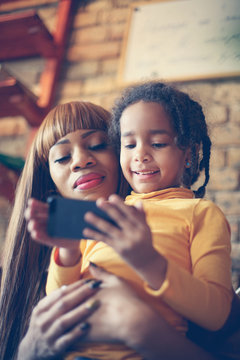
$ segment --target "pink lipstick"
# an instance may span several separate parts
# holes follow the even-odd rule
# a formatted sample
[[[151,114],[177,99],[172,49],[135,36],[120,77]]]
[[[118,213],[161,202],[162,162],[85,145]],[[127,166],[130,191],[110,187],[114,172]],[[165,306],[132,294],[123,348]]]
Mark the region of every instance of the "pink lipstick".
[[[74,188],[76,188],[79,190],[87,190],[95,187],[101,183],[103,181],[104,177],[102,174],[96,173],[89,173],[91,174],[84,175],[78,178],[74,185]]]

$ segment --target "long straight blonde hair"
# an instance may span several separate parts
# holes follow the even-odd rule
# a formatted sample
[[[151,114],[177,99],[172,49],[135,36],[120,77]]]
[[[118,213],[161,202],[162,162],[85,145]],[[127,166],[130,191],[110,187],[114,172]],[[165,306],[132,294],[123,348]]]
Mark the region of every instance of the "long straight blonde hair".
[[[28,155],[17,187],[14,205],[5,240],[0,305],[0,332],[1,360],[14,359],[20,342],[26,332],[32,310],[44,293],[45,281],[50,255],[50,249],[31,240],[28,232],[24,214],[29,198],[33,197],[40,200],[45,201],[50,194],[55,191],[55,186],[50,176],[48,164],[49,149],[62,137],[79,129],[96,129],[108,132],[110,113],[101,107],[88,102],[71,102],[56,106],[46,117],[39,128]],[[120,194],[125,195],[125,183],[122,177],[119,165],[119,184],[121,184]]]

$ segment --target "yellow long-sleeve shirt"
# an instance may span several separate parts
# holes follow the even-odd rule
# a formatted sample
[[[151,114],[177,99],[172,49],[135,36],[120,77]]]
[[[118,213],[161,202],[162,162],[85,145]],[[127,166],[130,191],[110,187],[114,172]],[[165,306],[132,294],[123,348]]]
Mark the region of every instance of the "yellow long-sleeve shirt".
[[[183,332],[187,330],[187,318],[211,330],[217,330],[223,325],[229,313],[232,299],[231,284],[230,234],[229,225],[220,209],[210,201],[199,199],[194,199],[192,191],[181,188],[172,188],[146,194],[137,194],[133,192],[126,199],[127,204],[134,205],[136,201],[142,201],[149,225],[152,231],[154,247],[169,260],[166,278],[160,289],[152,291],[139,277],[115,252],[112,248],[103,243],[97,243],[91,240],[82,240],[80,244],[82,255],[81,262],[73,267],[61,267],[51,260],[47,285],[47,294],[64,284],[69,284],[81,278],[89,277],[88,267],[90,261],[127,280],[141,297],[152,306],[174,327]],[[97,357],[101,359],[112,359],[109,349],[103,357]],[[94,357],[96,353],[83,352],[81,355]],[[113,359],[124,359],[125,354],[122,358],[119,344],[118,356]],[[133,357],[134,360],[142,357]]]

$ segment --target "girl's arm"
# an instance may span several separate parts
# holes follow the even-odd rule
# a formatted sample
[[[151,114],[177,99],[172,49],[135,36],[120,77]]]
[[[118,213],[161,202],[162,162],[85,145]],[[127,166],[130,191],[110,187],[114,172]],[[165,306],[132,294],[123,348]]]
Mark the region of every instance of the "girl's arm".
[[[216,360],[214,357],[197,346],[180,334],[162,319],[160,315],[138,297],[124,281],[98,267],[90,266],[90,270],[94,278],[102,280],[101,289],[96,295],[96,298],[100,300],[101,305],[97,311],[93,314],[89,320],[91,324],[91,328],[87,335],[86,340],[107,342],[116,340],[124,343],[131,348],[135,349],[145,360],[157,360],[161,359],[170,360]]]
[[[84,235],[95,240],[104,242],[113,248],[140,276],[146,282],[154,289],[159,289],[163,283],[166,277],[167,267],[168,263],[165,257],[163,256],[153,247],[151,230],[146,222],[145,213],[140,203],[138,208],[125,205],[122,199],[116,195],[111,195],[108,202],[101,199],[97,200],[97,205],[107,212],[115,221],[119,227],[116,227],[91,213],[87,213],[85,216],[85,220],[89,222],[99,229],[102,233],[97,232],[90,229],[89,228],[84,230]]]
[[[167,260],[153,248],[150,228],[146,224],[144,213],[131,206],[127,206],[114,194],[107,203],[101,200],[99,205],[108,212],[118,224],[119,228],[115,227],[96,217],[92,214],[86,214],[86,219],[91,222],[106,234],[102,235],[87,229],[85,234],[99,241],[103,241],[114,248],[121,256],[145,281],[145,289],[151,296],[158,297],[183,316],[201,326],[214,331],[220,329],[226,320],[230,311],[232,296],[231,276],[230,237],[229,226],[220,209],[210,201],[201,201],[195,206],[190,224],[190,235],[189,244],[192,267],[191,273],[171,260]]]

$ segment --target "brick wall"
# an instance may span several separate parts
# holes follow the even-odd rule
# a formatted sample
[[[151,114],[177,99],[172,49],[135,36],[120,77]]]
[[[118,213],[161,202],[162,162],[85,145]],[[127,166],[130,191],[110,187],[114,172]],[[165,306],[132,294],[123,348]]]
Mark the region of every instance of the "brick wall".
[[[90,2],[85,1],[85,7],[79,5],[75,18],[57,90],[55,103],[73,100],[89,100],[110,109],[114,100],[121,90],[120,86],[117,81],[117,73],[123,40],[124,32],[126,28],[128,13],[128,8],[131,1],[121,0],[99,0]],[[240,273],[240,263],[236,260],[240,258],[240,131],[240,78],[210,80],[179,83],[178,87],[188,92],[203,105],[210,127],[213,145],[210,175],[211,179],[208,188],[207,196],[217,203],[226,215],[231,225],[233,249],[232,254],[234,269]],[[24,155],[28,137],[29,129],[23,118],[0,119],[0,152],[6,152],[13,155]],[[41,9],[41,16],[45,18],[50,28],[54,29],[54,1],[29,0],[28,5],[34,6],[40,3],[46,6]],[[1,218],[6,219],[6,213],[8,205],[0,195],[0,208]],[[38,89],[38,77],[32,76],[31,89]],[[5,221],[1,221],[0,238],[4,240]],[[26,1],[17,1],[18,7],[26,6]],[[28,60],[29,70],[35,68],[31,60]],[[0,7],[0,11],[8,11],[8,9]],[[18,70],[20,75],[21,67],[18,61]],[[26,65],[22,65],[22,71],[26,71]],[[47,2],[52,6],[46,7]]]

